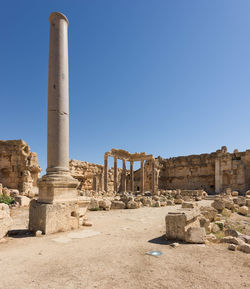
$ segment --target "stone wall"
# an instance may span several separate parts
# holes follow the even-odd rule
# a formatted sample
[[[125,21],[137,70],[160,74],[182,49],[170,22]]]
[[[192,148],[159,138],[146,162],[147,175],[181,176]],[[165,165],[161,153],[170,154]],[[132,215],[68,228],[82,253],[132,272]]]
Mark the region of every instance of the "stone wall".
[[[158,166],[160,170],[159,177],[159,189],[185,189],[192,190],[203,189],[207,192],[212,193],[219,193],[223,191],[227,188],[241,192],[247,191],[250,187],[250,150],[243,152],[239,152],[236,150],[232,153],[227,152],[227,147],[222,147],[221,149],[209,154],[194,155],[164,159],[158,157]]]
[[[84,191],[92,191],[90,190],[99,191],[103,191],[104,189],[104,183],[103,174],[104,166],[102,165],[86,162],[85,161],[73,160],[71,159],[69,164],[70,170],[71,175],[75,178],[80,182],[78,189]],[[114,169],[112,168],[108,170],[108,190],[109,192],[113,192],[114,184]],[[118,168],[118,187],[122,186],[121,185],[121,179],[122,169]]]
[[[30,151],[30,147],[22,140],[5,140],[7,141],[0,140],[0,183],[5,187],[12,189],[17,189],[21,192],[27,194],[30,190],[36,193],[38,189],[37,188],[37,180],[39,177],[41,170],[38,164],[38,158],[36,153]]]

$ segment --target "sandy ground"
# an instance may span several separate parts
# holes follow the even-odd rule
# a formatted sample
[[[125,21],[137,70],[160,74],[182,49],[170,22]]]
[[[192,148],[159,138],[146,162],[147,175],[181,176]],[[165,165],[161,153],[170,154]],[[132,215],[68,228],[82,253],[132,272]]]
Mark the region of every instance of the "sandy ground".
[[[225,244],[193,245],[182,244],[177,248],[170,247],[162,237],[164,233],[164,218],[167,211],[175,209],[171,207],[163,207],[161,208],[143,208],[135,210],[120,210],[88,212],[89,220],[94,223],[93,227],[85,227],[80,230],[40,237],[29,237],[13,238],[9,237],[7,242],[0,245],[0,288],[7,289],[60,288],[103,288],[108,289],[113,288],[117,289],[138,288],[163,289],[214,288],[218,289],[229,288],[250,288],[250,255],[240,252],[233,252],[228,250]],[[28,209],[18,209],[13,212],[14,223],[13,228],[18,229],[24,229],[27,224]],[[144,254],[151,250],[160,250],[164,254],[158,258]]]

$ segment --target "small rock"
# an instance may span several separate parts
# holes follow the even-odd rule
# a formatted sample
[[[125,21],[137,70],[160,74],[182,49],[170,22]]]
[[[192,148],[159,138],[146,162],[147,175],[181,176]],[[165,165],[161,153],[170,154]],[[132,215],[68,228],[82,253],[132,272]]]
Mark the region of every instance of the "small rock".
[[[38,230],[35,232],[35,236],[37,237],[41,237],[42,235],[42,231]]]
[[[238,245],[243,245],[245,242],[238,238],[230,236],[228,236],[223,238],[219,241],[223,243],[228,243]]]
[[[211,233],[207,235],[206,238],[209,242],[217,242],[217,239],[215,235]]]
[[[228,249],[228,250],[235,251],[237,246],[234,244],[229,244]]]
[[[194,208],[198,205],[196,203],[188,202],[183,202],[182,204],[182,208]]]
[[[238,213],[239,214],[246,216],[248,213],[248,207],[247,206],[243,206],[239,208]]]
[[[216,224],[214,224],[216,223],[212,224],[212,229],[210,230],[214,233],[219,232],[220,231],[220,227]]]
[[[240,194],[236,191],[234,191],[230,194],[233,196],[238,196]]]
[[[227,231],[226,229],[224,233],[226,237],[227,236],[232,236],[237,238],[238,236],[239,238],[240,233],[238,231],[231,229],[227,229]]]
[[[169,245],[174,248],[175,248],[179,247],[179,243],[175,242]]]
[[[237,249],[241,251],[249,254],[250,252],[250,245],[245,243],[246,244],[243,244],[239,245]]]
[[[90,227],[94,225],[90,222],[88,221],[85,222],[84,221],[82,225],[85,226]]]
[[[31,199],[25,196],[18,195],[20,196],[16,196],[15,199],[16,202],[19,203],[20,206],[22,207],[29,206]]]
[[[225,208],[225,204],[223,200],[219,199],[215,200],[211,205],[212,207],[216,209],[216,210],[220,212]]]
[[[230,217],[231,213],[231,210],[226,208],[224,208],[222,212],[222,215],[226,217]]]
[[[177,204],[182,204],[183,200],[181,199],[174,199],[174,203]]]
[[[135,201],[132,200],[127,203],[127,208],[130,209],[135,209],[139,208],[139,203]]]
[[[125,203],[121,201],[114,201],[116,200],[112,201],[111,208],[112,209],[125,209],[126,207]]]

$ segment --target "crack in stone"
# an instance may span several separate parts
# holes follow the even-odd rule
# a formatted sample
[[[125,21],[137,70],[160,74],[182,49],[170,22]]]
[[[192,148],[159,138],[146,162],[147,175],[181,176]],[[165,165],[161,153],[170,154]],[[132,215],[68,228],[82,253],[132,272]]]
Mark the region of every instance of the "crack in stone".
[[[60,115],[70,115],[68,113],[54,109],[50,109],[49,111],[54,112],[56,112]]]

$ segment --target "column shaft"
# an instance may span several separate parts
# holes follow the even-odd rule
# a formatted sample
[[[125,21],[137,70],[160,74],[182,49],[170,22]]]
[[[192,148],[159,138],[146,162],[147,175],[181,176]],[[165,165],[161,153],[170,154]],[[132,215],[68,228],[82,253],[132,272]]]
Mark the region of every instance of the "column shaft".
[[[155,191],[155,162],[153,159],[152,164],[152,192],[154,195]]]
[[[104,161],[104,191],[107,192],[108,190],[108,158],[109,157],[105,156]]]
[[[68,21],[66,17],[59,13],[56,12],[51,14],[49,19],[50,25],[49,61],[48,97],[47,135],[47,174],[55,174],[60,175],[65,174],[69,174],[69,89],[68,66]]]
[[[133,165],[133,161],[130,161],[130,187],[132,194],[134,191],[134,174]]]
[[[114,157],[114,190],[117,194],[118,188],[118,170],[117,163],[117,159],[118,158]]]
[[[140,178],[141,182],[140,187],[141,185],[140,191],[142,195],[144,192],[144,160],[141,160],[141,177]]]
[[[126,192],[126,160],[123,159],[123,165],[122,180],[122,192]]]

